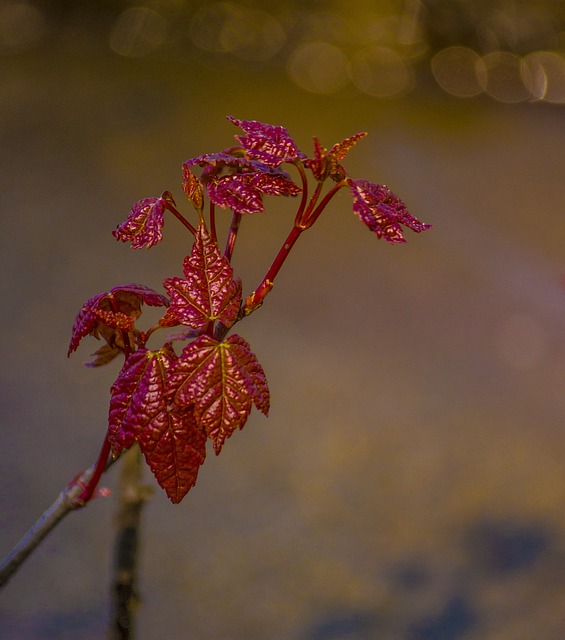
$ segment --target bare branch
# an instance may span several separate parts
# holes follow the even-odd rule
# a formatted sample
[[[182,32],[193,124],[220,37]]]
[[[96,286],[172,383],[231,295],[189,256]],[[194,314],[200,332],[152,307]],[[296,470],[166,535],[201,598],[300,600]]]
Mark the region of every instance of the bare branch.
[[[134,640],[134,618],[139,600],[137,588],[137,561],[139,542],[139,530],[142,507],[151,495],[151,489],[141,484],[143,461],[140,449],[136,446],[126,453],[121,467],[118,491],[118,508],[116,522],[117,531],[115,540],[114,559],[114,575],[112,585],[112,595],[113,611],[110,621],[109,640]]]
[[[43,514],[0,564],[0,589],[4,587],[11,577],[42,541],[59,523],[70,512],[84,507],[87,503],[81,497],[92,476],[96,466],[94,465],[87,470],[78,475],[59,495],[54,502]],[[94,496],[109,496],[109,491],[105,489],[97,489]],[[111,457],[106,466],[106,471],[114,461]]]

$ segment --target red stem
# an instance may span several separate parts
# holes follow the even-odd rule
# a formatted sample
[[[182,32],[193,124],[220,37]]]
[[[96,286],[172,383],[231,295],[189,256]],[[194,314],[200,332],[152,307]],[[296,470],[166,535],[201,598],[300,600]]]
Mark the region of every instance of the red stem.
[[[329,202],[342,187],[347,183],[343,181],[336,184],[324,197],[313,212],[311,214],[310,212],[313,207],[309,207],[308,211],[306,212],[303,220],[304,228],[307,229],[311,227],[316,221]]]
[[[196,234],[196,230],[186,218],[177,210],[175,206],[171,203],[165,199],[164,205],[190,232],[194,237]]]
[[[86,504],[92,497],[95,490],[106,467],[111,450],[110,444],[106,435],[105,437],[92,475],[83,491],[77,499],[78,504]]]
[[[216,217],[215,219],[215,204],[210,201],[209,212],[210,231],[211,239],[215,242],[217,242]]]
[[[297,214],[296,224],[304,229],[308,228],[306,224],[312,210],[316,204],[322,190],[323,183],[318,183],[313,193],[307,208],[301,213],[299,218]]]
[[[245,306],[245,315],[249,314],[261,305],[265,297],[273,287],[274,280],[295,243],[300,235],[305,230],[299,226],[294,226],[287,237],[263,280],[257,289],[247,298]]]
[[[258,308],[272,288],[276,276],[301,233],[312,226],[333,197],[347,182],[343,181],[335,185],[325,196],[320,203],[316,206],[317,201],[322,191],[323,183],[319,182],[311,197],[307,207],[305,207],[305,194],[307,190],[306,176],[302,165],[297,165],[303,180],[303,197],[295,218],[295,224],[279,251],[267,273],[257,289],[245,300],[244,315],[248,315]]]
[[[301,162],[296,165],[296,166],[301,178],[302,186],[302,195],[300,204],[295,217],[295,224],[298,224],[300,222],[305,208],[308,195],[308,182],[304,167]]]
[[[228,262],[231,262],[239,228],[242,214],[238,213],[234,211],[232,218],[225,250],[223,255],[227,258]]]

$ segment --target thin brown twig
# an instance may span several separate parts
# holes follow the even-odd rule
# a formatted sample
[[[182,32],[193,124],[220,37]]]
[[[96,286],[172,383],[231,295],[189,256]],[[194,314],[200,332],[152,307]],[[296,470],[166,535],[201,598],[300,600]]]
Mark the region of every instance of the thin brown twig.
[[[0,564],[0,588],[4,587],[12,576],[49,533],[71,512],[83,507],[89,503],[80,499],[91,478],[96,466],[92,464],[90,468],[80,474],[59,494],[57,498],[3,560]],[[98,489],[95,495],[101,496],[109,495],[108,490]],[[110,458],[106,466],[106,470],[113,464],[114,459]]]
[[[116,532],[114,552],[114,573],[111,588],[112,611],[108,636],[109,640],[133,640],[135,632],[135,615],[139,602],[137,586],[137,562],[141,513],[143,506],[151,494],[151,490],[141,484],[143,462],[139,447],[135,446],[126,453],[121,468],[117,496],[118,504],[116,522]]]

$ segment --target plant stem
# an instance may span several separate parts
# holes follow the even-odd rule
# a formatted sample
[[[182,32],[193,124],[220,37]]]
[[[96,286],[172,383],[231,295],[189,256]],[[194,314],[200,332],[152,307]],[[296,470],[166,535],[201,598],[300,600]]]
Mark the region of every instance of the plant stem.
[[[87,470],[78,475],[59,495],[53,503],[42,515],[0,564],[0,588],[4,586],[12,576],[42,541],[59,523],[68,513],[85,506],[86,502],[81,498],[85,490],[85,485],[89,484],[97,465],[94,465]],[[114,459],[110,459],[105,469],[113,465]],[[100,495],[109,495],[109,492],[99,490]]]
[[[230,263],[231,261],[239,228],[242,214],[238,213],[234,211],[231,222],[225,249],[224,255]]]
[[[301,212],[299,216],[297,213],[295,224],[305,229],[306,227],[306,221],[309,217],[311,212],[315,205],[321,193],[323,187],[323,183],[318,183],[313,193],[306,209]]]
[[[305,230],[298,226],[293,226],[289,234],[280,249],[272,264],[260,285],[247,299],[245,305],[245,315],[248,315],[261,305],[266,295],[269,293],[273,286],[275,278],[291,250],[300,235]]]
[[[173,204],[165,200],[164,205],[190,232],[194,237],[196,234],[196,229],[191,224],[176,208]]]
[[[113,609],[108,636],[109,640],[134,640],[134,618],[139,599],[137,589],[137,561],[139,542],[139,533],[142,509],[151,492],[141,485],[142,471],[142,456],[139,447],[135,446],[126,453],[121,467],[117,493],[118,505],[116,524],[117,530],[114,551],[114,575],[112,583],[112,605]]]
[[[301,221],[303,213],[305,208],[308,195],[308,180],[302,163],[297,163],[296,166],[299,172],[301,178],[302,186],[302,192],[301,201],[295,217],[295,224],[297,224]]]
[[[295,222],[293,227],[260,285],[246,300],[244,308],[244,315],[248,315],[258,308],[272,288],[276,276],[301,233],[312,226],[330,201],[335,195],[347,182],[343,181],[338,183],[328,192],[316,207],[322,189],[323,183],[319,182],[313,193],[307,207],[304,207],[304,197],[301,203],[295,218]],[[300,164],[298,169],[302,169],[301,176],[305,172]],[[306,186],[303,188],[305,194]]]
[[[210,201],[209,211],[209,215],[210,231],[211,239],[215,242],[217,242],[216,218],[215,213],[215,204]]]
[[[103,473],[107,467],[109,455],[110,455],[111,449],[107,436],[105,436],[97,461],[93,467],[93,471],[83,491],[78,498],[78,501],[85,504],[91,499]]]
[[[315,223],[319,216],[331,200],[342,187],[347,183],[343,181],[338,183],[330,190],[329,190],[313,212],[309,213],[311,210],[311,206],[309,209],[303,220],[304,228],[306,229],[311,227]]]

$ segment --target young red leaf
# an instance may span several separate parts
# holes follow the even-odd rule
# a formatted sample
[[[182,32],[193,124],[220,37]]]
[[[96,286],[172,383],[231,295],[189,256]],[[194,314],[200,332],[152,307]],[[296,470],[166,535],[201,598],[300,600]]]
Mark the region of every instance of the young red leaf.
[[[315,179],[322,183],[328,177],[337,182],[339,182],[345,178],[347,174],[340,162],[346,157],[350,149],[361,139],[367,135],[366,133],[358,133],[334,145],[328,153],[326,148],[321,145],[317,138],[314,138],[314,157],[307,160],[305,164],[312,172]]]
[[[229,208],[238,213],[245,214],[255,214],[264,212],[264,207],[262,199],[262,194],[275,196],[288,195],[294,196],[301,192],[300,188],[283,175],[270,172],[258,172],[252,173],[233,174],[212,179],[207,182],[207,190],[210,200],[220,207]]]
[[[173,327],[177,326],[181,324],[181,320],[176,312],[173,308],[169,306],[165,313],[159,321],[159,327]]]
[[[264,212],[264,208],[261,195],[261,191],[253,186],[250,179],[253,174],[231,174],[218,179],[215,178],[207,182],[206,186],[208,195],[211,201],[220,207],[232,209],[234,212],[242,214],[256,214]]]
[[[182,165],[187,169],[195,165],[212,169],[216,173],[224,167],[230,167],[244,171],[245,169],[257,170],[253,166],[253,161],[239,156],[233,155],[229,149],[224,151],[215,153],[206,153],[188,160]]]
[[[225,151],[214,154],[205,154],[189,160],[184,163],[185,171],[190,171],[189,167],[196,164],[205,167],[201,177],[211,201],[220,207],[229,208],[238,213],[245,214],[263,213],[264,209],[261,195],[271,195],[275,196],[288,195],[294,196],[300,193],[301,189],[293,182],[288,174],[283,170],[252,159],[234,156],[230,152]],[[226,175],[219,175],[226,168],[231,172]]]
[[[90,334],[98,339],[100,335],[112,346],[112,337],[121,331],[130,332],[134,326],[134,317],[120,311],[115,311],[110,308],[109,294],[99,294],[86,301],[76,318],[72,330],[72,334],[67,355],[69,356],[78,346],[83,337]]]
[[[206,435],[195,419],[193,410],[189,408],[170,411],[163,409],[142,433],[139,439],[139,443],[146,460],[159,484],[165,491],[171,502],[178,503],[195,484],[200,467],[204,461],[206,453]]]
[[[162,240],[162,230],[164,223],[164,213],[168,202],[174,205],[174,200],[170,192],[166,191],[159,197],[150,197],[135,202],[126,220],[117,227],[112,233],[117,240],[131,243],[132,248],[150,248]]]
[[[292,182],[292,180],[281,173],[271,171],[269,172],[256,172],[250,176],[250,181],[251,185],[265,195],[276,196],[295,196],[301,193],[302,189]]]
[[[228,120],[245,131],[246,135],[242,136],[235,136],[247,153],[248,157],[257,160],[271,167],[276,167],[285,162],[292,162],[307,157],[299,151],[294,141],[284,127],[267,124],[255,121],[240,120],[228,115]]]
[[[68,356],[77,349],[82,338],[89,334],[93,333],[99,322],[99,318],[96,311],[101,300],[109,294],[105,293],[101,293],[88,299],[83,305],[76,317],[72,329],[72,335],[67,354]]]
[[[213,442],[215,452],[219,453],[224,442],[235,430],[243,428],[251,409],[252,403],[267,416],[269,408],[269,390],[264,372],[246,341],[236,335],[230,336],[222,343],[207,335],[202,335],[186,347],[170,372],[169,381],[173,390],[175,403],[183,408],[193,406],[196,418]]]
[[[183,181],[182,186],[186,196],[196,210],[201,211],[203,207],[203,187],[201,182],[192,172],[188,163],[184,163],[182,168],[183,170]]]
[[[197,426],[190,409],[172,412],[167,393],[167,374],[176,356],[169,344],[157,352],[140,348],[128,358],[111,390],[108,437],[114,456],[138,442],[147,462],[160,485],[164,488],[172,502],[179,502],[195,483],[198,471],[205,458],[205,445],[206,437],[201,428]]]
[[[116,358],[122,351],[117,347],[112,347],[106,343],[91,355],[95,358],[90,362],[84,364],[89,367],[97,367],[102,366],[107,364]]]
[[[323,182],[327,176],[327,160],[326,156],[327,152],[326,148],[322,146],[318,139],[314,136],[314,157],[307,160],[305,164],[312,172],[315,179],[320,182]]]
[[[144,302],[149,306],[166,306],[170,303],[166,297],[143,285],[135,284],[113,287],[110,291],[95,295],[85,302],[74,321],[68,355],[75,351],[83,337],[90,334],[97,338],[101,335],[111,347],[120,346],[119,332],[123,331],[128,332],[132,331],[135,321],[141,314],[141,307]]]
[[[431,225],[422,223],[410,214],[404,202],[384,185],[375,184],[365,180],[349,180],[349,187],[354,199],[353,210],[367,227],[376,234],[378,238],[384,237],[389,243],[401,243],[406,242],[400,224],[416,232],[421,232],[431,227]]]
[[[201,224],[198,228],[191,253],[184,261],[184,279],[176,277],[164,280],[164,286],[171,298],[170,311],[162,321],[167,323],[176,318],[181,323],[197,329],[206,325],[211,321],[218,320],[227,326],[231,326],[237,317],[241,302],[241,287],[233,278],[233,270],[227,259],[221,255],[217,244],[210,236],[205,226]]]
[[[111,388],[111,395],[109,416],[108,437],[114,455],[118,455],[124,449],[129,449],[139,437],[148,424],[166,408],[166,373],[176,356],[171,347],[164,347],[161,351],[154,352],[141,347],[127,358],[116,380]]]
[[[360,132],[343,140],[339,143],[337,143],[332,147],[328,153],[328,156],[330,156],[339,162],[345,158],[351,149],[356,145],[358,141],[367,136],[367,132]]]
[[[125,285],[112,288],[110,292],[116,296],[120,300],[120,304],[124,305],[128,299],[132,307],[139,311],[142,303],[152,307],[169,306],[169,301],[167,297],[155,291],[151,288],[144,285],[132,283],[132,284]]]

